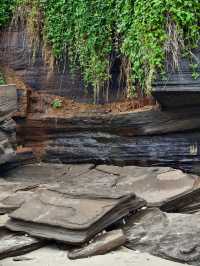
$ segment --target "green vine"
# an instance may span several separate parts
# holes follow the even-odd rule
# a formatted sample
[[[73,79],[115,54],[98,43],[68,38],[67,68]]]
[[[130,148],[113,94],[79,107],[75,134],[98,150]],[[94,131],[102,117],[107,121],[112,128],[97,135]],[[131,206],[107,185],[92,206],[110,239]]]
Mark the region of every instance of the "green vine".
[[[6,82],[3,74],[0,69],[0,85],[2,85],[6,84]]]
[[[14,2],[14,0],[0,0],[0,28],[8,23],[10,19],[10,17],[12,13],[12,6]]]
[[[162,73],[165,69],[165,63],[168,59],[171,63],[170,67],[175,68],[179,67],[179,60],[181,55],[186,54],[193,58],[192,53],[192,49],[197,47],[199,39],[200,4],[200,0],[103,0],[14,0],[17,11],[23,7],[29,9],[26,13],[28,23],[31,35],[35,36],[40,34],[45,47],[51,47],[53,55],[57,61],[66,62],[67,57],[73,70],[78,66],[81,68],[86,85],[91,83],[95,89],[97,97],[100,90],[109,86],[113,54],[121,60],[121,71],[127,88],[129,93],[134,91],[135,86],[139,86],[145,93],[149,93],[157,72]],[[0,10],[0,25],[7,23],[10,12],[9,1],[3,0],[3,4]],[[200,63],[192,60],[191,64],[195,70],[193,75],[194,79],[199,77],[195,66]],[[38,39],[34,37],[32,42],[34,46],[38,46]],[[2,14],[6,14],[4,19]]]

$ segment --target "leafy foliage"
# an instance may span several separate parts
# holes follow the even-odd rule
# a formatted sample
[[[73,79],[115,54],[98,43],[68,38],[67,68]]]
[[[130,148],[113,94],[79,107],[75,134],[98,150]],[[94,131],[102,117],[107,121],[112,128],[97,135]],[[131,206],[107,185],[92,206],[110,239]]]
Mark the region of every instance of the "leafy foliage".
[[[62,107],[62,100],[56,98],[56,99],[53,100],[51,106],[52,104],[52,108],[54,109],[58,109]]]
[[[1,27],[8,23],[8,22],[10,18],[12,8],[13,2],[14,4],[13,0],[0,0],[0,27]]]
[[[113,54],[121,60],[122,73],[125,77],[127,86],[134,90],[133,84],[138,85],[146,92],[150,91],[152,82],[157,72],[163,72],[166,58],[170,58],[173,67],[178,67],[179,58],[181,54],[186,54],[192,56],[192,49],[196,47],[199,41],[200,1],[196,0],[95,0],[13,0],[18,9],[24,6],[28,6],[31,12],[27,12],[27,19],[33,22],[28,24],[33,33],[42,32],[42,36],[44,44],[51,47],[54,57],[59,61],[66,63],[67,57],[73,70],[77,65],[81,67],[84,78],[86,84],[92,84],[98,95],[99,90],[108,86],[110,78],[110,71],[112,64]],[[9,0],[0,0],[3,3],[0,8],[0,25],[7,22],[10,10],[8,6]],[[199,74],[194,71],[193,77],[197,78]],[[192,62],[193,67],[197,62]],[[2,14],[6,14],[4,19]]]
[[[3,75],[0,71],[0,85],[4,85],[5,84],[5,80]]]

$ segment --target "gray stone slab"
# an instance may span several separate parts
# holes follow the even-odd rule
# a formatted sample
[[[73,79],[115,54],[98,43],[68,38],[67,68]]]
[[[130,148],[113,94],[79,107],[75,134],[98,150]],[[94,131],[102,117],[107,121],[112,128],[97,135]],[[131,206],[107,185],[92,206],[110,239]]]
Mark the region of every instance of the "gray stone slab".
[[[145,205],[144,201],[138,198],[134,194],[126,195],[118,199],[104,198],[99,199],[97,198],[83,198],[79,197],[69,198],[69,195],[46,190],[37,198],[32,199],[31,201],[25,203],[18,209],[14,212],[10,214],[11,220],[6,225],[6,227],[12,230],[26,232],[34,236],[44,238],[57,240],[72,244],[78,244],[83,243],[90,239],[105,228],[126,216],[131,212],[133,212]]]
[[[134,193],[146,200],[149,206],[154,206],[161,207],[165,202],[169,202],[173,198],[179,199],[184,193],[188,193],[198,188],[199,177],[187,174],[179,170],[167,167],[146,167],[128,166],[122,167],[107,165],[102,165],[76,178],[67,177],[67,183],[63,182],[62,186],[58,184],[56,190],[70,195],[76,195],[117,198],[127,193]]]
[[[128,193],[134,193],[148,202],[149,207],[150,206],[162,207],[164,204],[163,210],[175,211],[177,206],[181,203],[186,195],[189,194],[192,199],[192,204],[194,199],[190,194],[196,193],[200,183],[199,177],[187,174],[181,171],[168,167],[148,167],[128,166],[122,167],[110,165],[100,165],[94,168],[94,165],[87,164],[79,165],[45,164],[34,164],[21,167],[7,172],[4,176],[8,181],[29,182],[38,182],[39,184],[43,184],[47,183],[52,185],[52,190],[72,196],[86,197],[111,198],[119,198]],[[187,204],[185,200],[183,204]]]
[[[125,234],[127,237],[128,241],[126,245],[129,248],[143,252],[148,252],[151,254],[164,258],[179,262],[186,263],[193,265],[199,265],[200,261],[200,215],[178,214],[173,213],[169,214],[168,213],[164,213],[157,209],[147,209],[146,211],[142,211],[128,220],[128,222],[124,228]]]
[[[115,187],[119,190],[133,191],[139,196],[143,198],[147,201],[149,206],[160,206],[167,200],[173,197],[178,197],[183,193],[189,191],[195,187],[196,182],[198,179],[196,176],[190,175],[184,173],[180,170],[175,170],[171,168],[147,167],[148,168],[132,167],[124,167],[122,174],[125,177],[118,181]]]
[[[83,174],[88,172],[95,166],[92,164],[70,165],[71,164],[50,164],[40,163],[38,164],[31,164],[17,167],[17,168],[9,170],[2,174],[2,178],[3,177],[10,181],[29,182],[46,183],[67,182],[68,177],[77,177]]]

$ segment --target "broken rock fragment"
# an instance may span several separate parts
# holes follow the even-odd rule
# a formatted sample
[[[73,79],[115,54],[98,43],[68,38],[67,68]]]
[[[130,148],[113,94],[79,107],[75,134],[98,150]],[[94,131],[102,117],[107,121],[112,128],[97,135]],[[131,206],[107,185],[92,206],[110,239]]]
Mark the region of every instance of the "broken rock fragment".
[[[109,232],[99,236],[90,244],[80,249],[74,250],[68,253],[68,257],[71,259],[76,259],[85,258],[97,255],[103,255],[121,246],[126,243],[126,238],[122,230],[115,230],[110,232]]]
[[[0,231],[0,259],[7,258],[5,257],[17,256],[22,255],[37,249],[45,245],[44,241],[38,240],[38,239],[27,236],[20,234],[13,233],[5,229],[1,228]]]

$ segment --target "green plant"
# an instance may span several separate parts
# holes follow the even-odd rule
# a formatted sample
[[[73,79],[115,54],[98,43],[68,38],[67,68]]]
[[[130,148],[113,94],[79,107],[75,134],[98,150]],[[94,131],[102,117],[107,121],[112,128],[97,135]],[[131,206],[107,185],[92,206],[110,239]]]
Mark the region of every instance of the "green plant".
[[[6,24],[7,24],[10,18],[11,14],[12,7],[13,1],[11,0],[0,0],[0,28]]]
[[[0,85],[4,85],[5,84],[5,80],[3,75],[0,71]]]
[[[196,47],[200,38],[199,34],[200,30],[199,24],[200,18],[200,0],[195,0],[99,0],[13,0],[16,7],[16,15],[21,13],[17,11],[26,10],[21,14],[26,16],[28,31],[36,52],[38,47],[43,43],[44,51],[51,46],[52,54],[56,62],[65,66],[69,60],[72,72],[76,72],[77,66],[81,69],[86,86],[91,83],[95,89],[95,98],[97,98],[100,90],[108,88],[111,76],[110,73],[113,55],[117,56],[121,62],[121,77],[124,79],[129,95],[134,94],[135,87],[140,88],[146,93],[150,91],[157,72],[165,73],[165,64],[166,59],[171,62],[169,67],[176,68],[179,66],[179,59],[182,54],[186,54],[190,57],[192,53],[192,49]],[[195,70],[192,77],[197,78],[198,73]],[[4,2],[8,4],[7,0],[0,0]]]
[[[53,109],[58,109],[62,107],[62,100],[61,100],[57,98],[53,100],[51,105]]]

